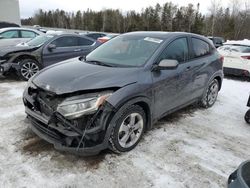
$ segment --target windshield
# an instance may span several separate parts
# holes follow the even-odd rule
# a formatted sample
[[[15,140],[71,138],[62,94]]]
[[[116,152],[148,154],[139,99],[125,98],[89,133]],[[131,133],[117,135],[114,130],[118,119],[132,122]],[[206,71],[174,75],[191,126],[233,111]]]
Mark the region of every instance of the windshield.
[[[119,36],[102,45],[92,52],[86,57],[86,61],[93,61],[100,62],[111,65],[115,66],[128,67],[138,67],[144,65],[148,59],[152,56],[156,49],[160,46],[163,41],[162,39],[142,36],[129,35],[125,35],[123,36]]]
[[[50,35],[41,35],[43,36],[38,36],[31,40],[26,43],[30,46],[39,46],[43,44],[54,36]]]

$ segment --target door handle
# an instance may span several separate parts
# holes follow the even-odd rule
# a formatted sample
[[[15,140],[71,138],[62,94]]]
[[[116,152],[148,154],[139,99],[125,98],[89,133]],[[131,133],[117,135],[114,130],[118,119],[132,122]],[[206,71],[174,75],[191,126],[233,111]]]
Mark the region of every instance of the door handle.
[[[82,50],[80,49],[75,49],[74,52],[78,52]]]
[[[191,66],[187,66],[189,67],[186,67],[186,71],[189,71],[191,68]]]

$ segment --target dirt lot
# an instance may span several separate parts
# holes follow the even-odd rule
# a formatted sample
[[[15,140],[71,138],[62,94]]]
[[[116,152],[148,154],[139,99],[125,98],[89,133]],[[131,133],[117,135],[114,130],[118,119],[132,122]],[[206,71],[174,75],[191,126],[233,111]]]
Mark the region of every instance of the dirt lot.
[[[95,157],[84,158],[60,153],[54,150],[53,146],[40,139],[29,130],[28,123],[25,119],[25,115],[21,97],[25,82],[5,80],[0,81],[0,187],[104,187],[157,187],[180,188],[184,187],[203,188],[209,187],[214,188],[225,187],[228,175],[243,161],[250,158],[250,127],[244,121],[243,117],[247,109],[246,105],[250,89],[250,83],[248,82],[224,79],[223,87],[219,95],[218,100],[214,107],[206,110],[191,106],[183,110],[161,120],[154,128],[146,134],[141,142],[133,151],[120,155],[116,155],[106,151]]]

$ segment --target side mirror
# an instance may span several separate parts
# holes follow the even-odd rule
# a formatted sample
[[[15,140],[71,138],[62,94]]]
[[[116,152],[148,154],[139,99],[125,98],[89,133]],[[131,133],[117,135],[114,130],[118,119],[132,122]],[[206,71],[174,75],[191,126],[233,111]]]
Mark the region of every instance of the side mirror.
[[[167,70],[176,69],[178,67],[179,63],[177,60],[169,59],[163,59],[163,61],[162,59],[158,65],[154,65],[153,70]]]
[[[54,44],[49,44],[47,48],[48,48],[49,51],[53,51],[51,50],[56,49],[56,45]]]

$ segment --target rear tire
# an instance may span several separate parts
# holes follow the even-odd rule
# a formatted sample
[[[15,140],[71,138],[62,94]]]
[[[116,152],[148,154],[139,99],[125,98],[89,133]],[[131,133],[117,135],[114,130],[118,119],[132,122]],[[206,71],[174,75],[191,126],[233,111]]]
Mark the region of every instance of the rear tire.
[[[30,78],[40,70],[41,70],[41,67],[38,62],[32,59],[23,59],[25,60],[21,60],[20,64],[19,62],[20,69],[18,70],[18,74],[19,78],[25,81],[29,80]]]
[[[219,83],[217,79],[215,79],[210,82],[205,94],[204,95],[200,102],[200,106],[204,108],[208,108],[214,105],[215,101],[216,102],[219,90]]]
[[[246,112],[245,116],[245,120],[249,125],[250,123],[250,109]]]
[[[139,142],[144,132],[146,125],[146,115],[144,111],[140,106],[136,105],[132,105],[125,109],[124,109],[120,116],[116,117],[116,119],[114,119],[115,125],[115,126],[112,131],[109,141],[109,147],[112,151],[116,153],[127,152],[131,150],[136,147],[136,146]]]

